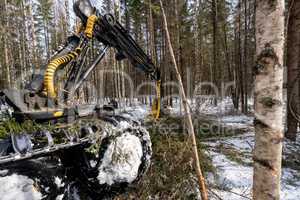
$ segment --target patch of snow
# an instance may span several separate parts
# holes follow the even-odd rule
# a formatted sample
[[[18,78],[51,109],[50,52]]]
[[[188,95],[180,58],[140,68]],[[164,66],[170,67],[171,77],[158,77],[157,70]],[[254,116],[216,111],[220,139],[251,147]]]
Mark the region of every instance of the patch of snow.
[[[9,171],[7,170],[0,170],[0,176],[6,176],[7,175]]]
[[[211,143],[207,142],[212,149],[208,152],[212,157],[212,164],[216,167],[217,171],[217,176],[213,178],[210,175],[209,183],[216,185],[218,189],[214,189],[213,192],[223,199],[237,200],[241,200],[251,198],[251,193],[253,181],[253,166],[244,166],[244,165],[230,160],[224,155],[217,152],[218,145],[222,144],[227,145],[240,151],[242,155],[251,155],[251,152],[254,145],[254,133],[250,133],[242,137],[234,138],[230,138],[223,140]],[[299,192],[300,185],[300,175],[299,171],[287,168],[282,168],[282,179],[281,198],[285,200],[293,200],[300,199],[300,190]]]
[[[67,192],[68,190],[68,199],[79,200],[81,200],[79,193],[79,191],[77,187],[73,184],[69,184],[71,185],[68,185]]]
[[[0,99],[0,122],[1,120],[5,120],[9,117],[12,116],[13,111],[4,101],[3,103]]]
[[[253,122],[254,118],[252,117],[247,116],[243,115],[232,115],[228,116],[225,116],[220,118],[221,123],[226,124],[224,125],[231,126],[237,128],[241,128],[248,127],[253,124]]]
[[[111,144],[109,146],[103,157],[102,163],[99,168],[99,173],[97,178],[100,184],[105,184],[112,185],[116,182],[121,183],[119,182],[123,182],[132,183],[136,179],[138,175],[138,171],[141,164],[141,160],[143,153],[142,145],[139,138],[130,134],[131,133],[126,133],[119,137]]]
[[[225,185],[226,186],[231,187],[240,188],[244,189],[251,185],[253,174],[253,172],[252,167],[246,167],[238,164],[227,159],[225,155],[220,154],[212,152],[213,159],[213,163],[219,171],[218,176],[219,174],[218,181],[218,182]]]
[[[298,178],[298,181],[295,181],[295,177],[299,177],[300,175],[299,171],[294,170],[286,168],[284,168],[282,172],[282,187],[281,196],[285,198],[282,198],[286,200],[291,200],[300,199],[300,192],[299,190],[300,186],[300,182]]]
[[[132,127],[131,124],[125,121],[121,121],[118,125],[117,129],[122,130],[127,129]]]
[[[45,190],[48,194],[48,191],[49,193],[50,187],[46,187]]]
[[[250,154],[254,146],[254,137],[253,133],[249,133],[249,134],[242,135],[244,136],[239,138],[234,138],[226,140],[226,144],[227,144],[232,147],[236,148],[237,150],[244,151],[248,151]]]
[[[299,151],[300,147],[300,137],[297,137],[297,139],[294,143],[294,141],[286,140],[284,140],[283,147],[283,152],[285,152],[287,154],[293,154],[297,155]]]
[[[137,121],[143,121],[149,114],[151,109],[149,105],[135,105],[137,106],[127,107],[123,109],[122,110],[122,116],[127,117],[130,119]]]
[[[59,194],[56,198],[56,200],[63,200],[64,195],[62,193],[60,196]]]
[[[195,111],[195,112],[207,115],[222,115],[228,113],[232,113],[230,112],[234,111],[234,107],[232,101],[233,100],[229,97],[227,97],[220,101],[218,101],[217,105],[214,105],[213,99],[211,98],[204,97],[202,100],[194,100],[189,102],[193,102],[190,105],[193,111]]]
[[[35,189],[34,185],[34,181],[30,179],[27,177],[15,174],[13,174],[13,175],[0,178],[0,186],[1,184],[0,190],[0,194],[1,200],[12,200],[16,199],[21,200],[38,200],[42,199],[42,194]]]
[[[217,105],[214,105],[214,101],[212,97],[210,96],[203,96],[196,99],[189,99],[188,102],[192,111],[195,113],[199,113],[203,115],[224,115],[226,114],[235,112],[234,106],[231,98],[227,97],[221,100],[218,100]],[[183,107],[181,103],[180,99],[177,98],[173,100],[173,107],[169,109],[171,114],[178,115],[180,115],[184,113]]]
[[[217,197],[220,197],[225,200],[249,200],[251,195],[248,195],[249,191],[249,189],[245,190],[247,191],[236,189],[235,188],[230,191],[219,190],[217,189],[213,189],[213,192],[219,196]],[[211,198],[214,200],[214,199],[219,200],[219,198]],[[214,196],[213,194],[212,196]],[[241,196],[242,195],[244,196]]]
[[[57,187],[57,188],[61,188],[65,186],[65,185],[59,177],[55,177],[55,181],[54,181]]]

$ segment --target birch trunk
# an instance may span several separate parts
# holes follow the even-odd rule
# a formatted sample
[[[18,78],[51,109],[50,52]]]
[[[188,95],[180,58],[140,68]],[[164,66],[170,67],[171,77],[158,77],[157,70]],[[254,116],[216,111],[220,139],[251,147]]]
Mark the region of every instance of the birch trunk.
[[[171,59],[173,63],[175,70],[177,79],[179,83],[179,89],[181,94],[183,105],[185,111],[188,130],[189,135],[191,138],[192,142],[192,146],[194,157],[195,171],[196,171],[200,189],[201,193],[201,198],[202,200],[206,200],[208,199],[207,188],[206,190],[205,180],[202,173],[199,158],[197,144],[195,133],[193,125],[191,113],[190,108],[188,104],[185,92],[182,81],[181,75],[180,75],[176,60],[175,54],[172,45],[170,35],[168,29],[168,25],[165,13],[163,6],[162,0],[160,0],[160,4],[162,12],[165,32],[166,32],[167,42],[171,56]]]
[[[280,194],[281,164],[282,155],[283,127],[283,66],[284,44],[284,0],[275,0],[271,1],[257,0],[256,11],[256,40],[257,64],[255,68],[255,133],[255,146],[253,159],[254,161],[254,173],[253,200],[280,200]]]

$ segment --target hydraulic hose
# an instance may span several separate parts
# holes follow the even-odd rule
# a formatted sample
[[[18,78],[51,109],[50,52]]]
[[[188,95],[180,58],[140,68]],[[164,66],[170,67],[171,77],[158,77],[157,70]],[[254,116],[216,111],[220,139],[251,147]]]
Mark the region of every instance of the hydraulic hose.
[[[45,72],[44,79],[44,85],[45,91],[48,97],[52,98],[56,98],[57,96],[57,94],[55,90],[54,81],[55,74],[57,70],[59,67],[67,64],[74,59],[77,58],[81,50],[80,48],[77,48],[76,51],[73,51],[69,53],[68,54],[57,58],[50,62],[47,67]]]
[[[74,59],[77,58],[81,51],[81,48],[77,48],[76,50],[71,52],[66,55],[62,56],[51,61],[47,67],[44,78],[44,86],[48,97],[52,98],[56,98],[57,94],[55,90],[54,81],[55,73],[60,66],[67,64]],[[88,39],[91,39],[93,36],[93,32],[95,24],[97,20],[98,19],[96,15],[91,15],[88,19],[85,29],[85,34]]]
[[[85,31],[86,36],[90,39],[94,36],[93,35],[94,26],[97,20],[98,19],[96,15],[92,15],[88,18]]]

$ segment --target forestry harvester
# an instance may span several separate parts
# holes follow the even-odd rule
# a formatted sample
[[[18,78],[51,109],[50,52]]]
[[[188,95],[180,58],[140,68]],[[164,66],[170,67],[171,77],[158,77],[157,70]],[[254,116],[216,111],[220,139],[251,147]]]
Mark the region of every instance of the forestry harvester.
[[[117,112],[115,106],[110,105],[104,106],[93,104],[77,105],[73,100],[80,88],[104,57],[108,49],[112,48],[116,51],[115,59],[119,61],[127,58],[134,67],[144,72],[151,80],[155,81],[157,97],[153,103],[152,116],[157,119],[160,113],[160,73],[151,60],[118,21],[110,14],[102,14],[93,6],[89,0],[79,0],[74,3],[74,12],[81,20],[81,26],[75,35],[69,37],[64,47],[59,50],[41,70],[39,74],[32,75],[32,79],[22,90],[12,89],[7,89],[0,91],[0,169],[5,169],[12,165],[34,159],[38,159],[49,156],[58,158],[63,166],[76,168],[78,178],[87,185],[96,186],[101,191],[110,189],[120,185],[133,183],[140,179],[150,165],[151,151],[151,143],[149,134],[145,128],[141,127],[140,123]],[[92,41],[98,42],[102,48],[97,49],[98,53],[90,66],[86,63],[88,52],[96,45],[91,45]],[[63,80],[57,79],[59,72],[63,72],[64,76]]]

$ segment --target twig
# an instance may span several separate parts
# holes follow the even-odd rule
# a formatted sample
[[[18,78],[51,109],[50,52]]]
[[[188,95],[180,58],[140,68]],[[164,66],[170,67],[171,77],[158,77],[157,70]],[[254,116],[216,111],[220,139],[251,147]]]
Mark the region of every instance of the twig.
[[[228,190],[227,192],[231,193],[238,196],[243,197],[243,198],[251,200],[252,199],[248,197],[238,193]]]
[[[208,190],[216,197],[220,200],[225,200],[222,198],[215,192],[211,189]]]

